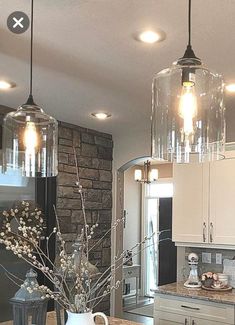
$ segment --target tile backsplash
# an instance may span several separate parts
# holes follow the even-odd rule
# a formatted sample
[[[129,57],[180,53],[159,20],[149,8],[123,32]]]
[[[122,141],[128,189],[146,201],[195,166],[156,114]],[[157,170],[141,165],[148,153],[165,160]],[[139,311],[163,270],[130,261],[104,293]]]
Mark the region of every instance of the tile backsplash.
[[[186,280],[188,276],[189,272],[188,261],[188,255],[192,252],[198,254],[199,258],[199,262],[198,266],[199,274],[200,275],[205,272],[210,271],[217,273],[219,273],[223,272],[223,260],[226,259],[235,259],[235,250],[228,250],[205,248],[194,248],[189,247],[185,248],[185,264],[182,268],[181,273],[182,278]],[[211,263],[203,263],[202,260],[202,253],[210,253],[211,255]],[[222,254],[222,264],[217,264],[216,261],[216,253]]]

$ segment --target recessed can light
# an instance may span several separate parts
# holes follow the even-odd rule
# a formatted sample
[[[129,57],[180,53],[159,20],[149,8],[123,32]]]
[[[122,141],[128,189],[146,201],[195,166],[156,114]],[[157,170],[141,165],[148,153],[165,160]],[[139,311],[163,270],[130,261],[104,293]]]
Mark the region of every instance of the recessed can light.
[[[148,30],[137,32],[134,36],[135,39],[141,42],[147,43],[149,44],[153,44],[157,42],[163,41],[166,37],[166,33],[163,31],[159,29],[157,30]]]
[[[235,93],[235,83],[231,83],[226,85],[226,90],[231,93]]]
[[[14,83],[3,80],[0,80],[0,90],[5,90],[16,87],[16,84]]]
[[[96,118],[102,120],[104,120],[112,116],[111,115],[111,114],[106,113],[102,112],[98,112],[96,113],[92,113],[91,115]]]

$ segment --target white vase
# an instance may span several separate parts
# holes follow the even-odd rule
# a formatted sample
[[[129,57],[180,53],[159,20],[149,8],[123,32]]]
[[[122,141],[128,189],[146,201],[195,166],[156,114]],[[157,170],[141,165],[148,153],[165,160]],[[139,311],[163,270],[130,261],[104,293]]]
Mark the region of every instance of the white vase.
[[[67,319],[66,325],[95,325],[95,323],[94,318],[97,316],[101,316],[104,320],[104,325],[108,325],[108,319],[104,313],[99,312],[92,314],[92,312],[82,313],[72,313],[68,311],[67,310],[68,317],[68,321]]]

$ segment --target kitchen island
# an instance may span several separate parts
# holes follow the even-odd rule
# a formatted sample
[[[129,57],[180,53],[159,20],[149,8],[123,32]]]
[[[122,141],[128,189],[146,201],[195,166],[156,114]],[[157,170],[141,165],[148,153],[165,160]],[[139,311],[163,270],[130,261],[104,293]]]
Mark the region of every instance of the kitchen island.
[[[157,287],[154,291],[155,295],[154,310],[154,325],[172,325],[176,324],[191,325],[220,325],[231,324],[235,325],[235,290],[228,292],[216,292],[208,291],[198,288],[193,289],[184,287],[183,282],[179,282]]]

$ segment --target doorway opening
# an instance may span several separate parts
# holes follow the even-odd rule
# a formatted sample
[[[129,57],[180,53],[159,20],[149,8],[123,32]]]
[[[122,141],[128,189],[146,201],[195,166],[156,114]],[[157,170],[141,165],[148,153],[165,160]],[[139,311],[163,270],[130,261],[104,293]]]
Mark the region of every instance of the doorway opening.
[[[159,179],[149,184],[136,182],[134,176],[135,170],[143,167],[143,163],[150,158],[144,158],[130,162],[119,171],[119,180],[117,189],[119,194],[122,193],[122,199],[119,198],[119,203],[117,219],[121,215],[125,217],[125,221],[123,227],[115,237],[120,239],[118,245],[122,239],[122,247],[128,257],[132,257],[131,262],[123,266],[122,275],[124,282],[121,294],[115,304],[121,304],[122,318],[149,324],[153,321],[153,294],[152,289],[159,285],[176,281],[176,249],[171,240],[171,228],[172,206],[173,187],[172,180],[172,164],[158,164],[153,167],[158,169]],[[137,251],[132,249],[136,244],[141,242],[145,236],[151,237],[145,245],[145,249],[142,248]],[[169,266],[170,262],[175,267]],[[172,271],[171,275],[168,271]]]

